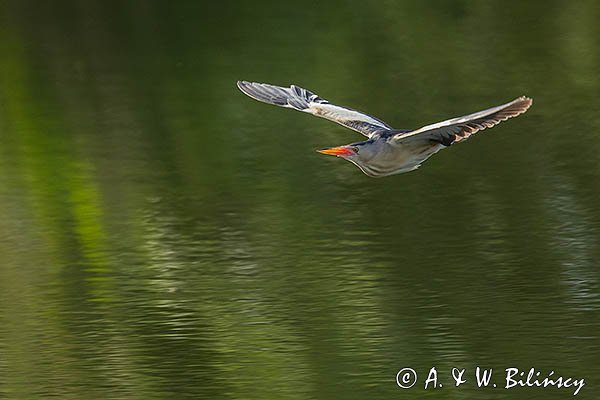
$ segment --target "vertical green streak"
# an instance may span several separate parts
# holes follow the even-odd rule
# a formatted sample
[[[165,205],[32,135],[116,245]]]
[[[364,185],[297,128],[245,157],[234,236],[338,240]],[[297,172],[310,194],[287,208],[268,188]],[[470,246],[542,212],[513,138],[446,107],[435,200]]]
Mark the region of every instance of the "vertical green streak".
[[[68,356],[69,350],[78,351],[73,341],[73,332],[64,331],[62,315],[66,310],[49,296],[63,296],[62,292],[81,292],[83,302],[115,299],[111,265],[107,249],[107,234],[103,225],[102,195],[95,180],[93,163],[77,151],[62,114],[54,112],[56,100],[46,85],[52,81],[35,76],[26,52],[26,39],[15,27],[5,24],[0,33],[0,77],[3,129],[0,133],[3,144],[10,144],[2,151],[11,164],[0,170],[0,181],[13,183],[23,195],[22,202],[12,204],[19,215],[32,215],[19,226],[13,227],[10,232],[17,246],[10,248],[3,246],[2,282],[8,293],[13,293],[15,288],[24,288],[10,301],[2,301],[0,308],[3,316],[2,343],[8,350],[3,355],[9,366],[2,380],[5,385],[2,391],[20,398],[28,398],[34,391],[46,385],[48,393],[62,394],[61,387],[72,385],[85,372],[74,368],[73,363],[65,363],[63,357]],[[72,310],[100,312],[79,304],[71,304]]]

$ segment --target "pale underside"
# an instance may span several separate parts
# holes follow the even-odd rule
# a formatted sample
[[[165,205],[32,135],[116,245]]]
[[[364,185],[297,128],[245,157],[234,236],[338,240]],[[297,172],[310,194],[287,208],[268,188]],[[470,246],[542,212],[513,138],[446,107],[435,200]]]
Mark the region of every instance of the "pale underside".
[[[371,177],[381,177],[413,171],[419,168],[423,162],[436,153],[447,147],[439,143],[432,143],[429,141],[416,141],[397,145],[388,144],[372,158],[368,160],[368,163],[359,163],[350,158],[346,159],[358,167],[362,172]]]

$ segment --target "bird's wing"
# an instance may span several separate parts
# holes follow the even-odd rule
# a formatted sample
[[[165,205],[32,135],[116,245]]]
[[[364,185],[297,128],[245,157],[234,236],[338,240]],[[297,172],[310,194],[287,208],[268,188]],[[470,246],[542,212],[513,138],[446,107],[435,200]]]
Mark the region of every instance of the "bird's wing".
[[[355,110],[333,104],[306,89],[293,85],[287,88],[266,84],[242,81],[238,81],[237,84],[240,90],[253,99],[270,104],[276,105],[301,111],[330,120],[360,133],[368,137],[378,131],[392,129],[389,125],[371,116]]]
[[[425,126],[416,130],[406,133],[398,133],[392,139],[397,143],[412,140],[428,139],[439,142],[446,146],[465,140],[473,134],[481,130],[495,126],[501,122],[526,112],[533,102],[531,98],[523,96],[508,103],[464,116]]]

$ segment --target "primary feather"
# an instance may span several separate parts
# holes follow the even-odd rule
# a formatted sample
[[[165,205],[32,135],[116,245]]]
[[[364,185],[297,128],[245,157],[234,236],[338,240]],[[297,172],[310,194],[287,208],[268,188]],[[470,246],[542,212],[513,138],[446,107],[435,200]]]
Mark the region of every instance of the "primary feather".
[[[490,128],[510,118],[515,117],[527,111],[532,103],[532,99],[524,96],[522,96],[508,103],[464,116],[455,118],[429,125],[407,133],[400,133],[394,136],[394,141],[399,142],[423,139],[435,140],[446,146],[465,140],[475,133],[485,129]]]

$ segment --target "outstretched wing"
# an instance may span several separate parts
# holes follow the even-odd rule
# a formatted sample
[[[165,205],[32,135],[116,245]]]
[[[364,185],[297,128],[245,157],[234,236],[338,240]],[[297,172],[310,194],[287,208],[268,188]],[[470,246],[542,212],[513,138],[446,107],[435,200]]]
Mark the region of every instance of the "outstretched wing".
[[[465,140],[478,131],[495,126],[501,122],[526,112],[533,102],[531,98],[523,96],[508,103],[464,116],[425,126],[416,130],[406,133],[398,133],[392,139],[397,143],[413,140],[429,139],[440,143],[446,146]]]
[[[385,123],[375,118],[361,112],[352,109],[339,106],[333,104],[306,89],[293,85],[287,88],[266,84],[242,81],[238,81],[237,84],[240,90],[250,97],[262,102],[302,111],[320,117],[330,120],[360,133],[368,137],[377,131],[393,129]]]

